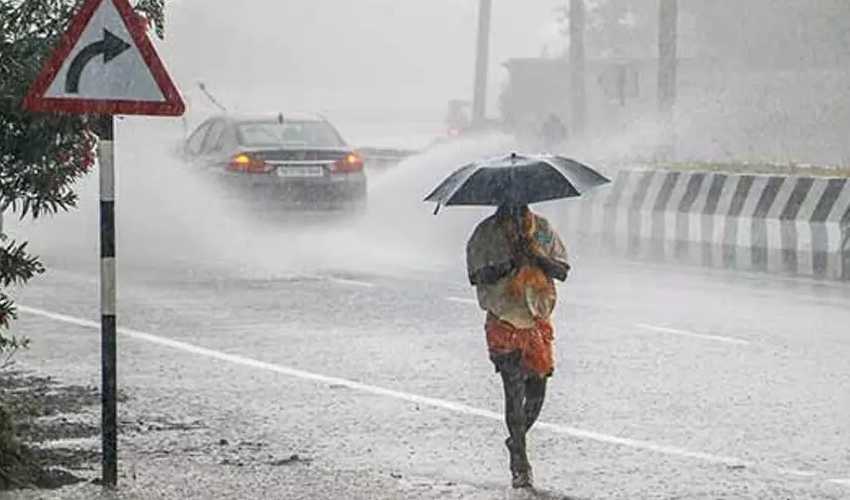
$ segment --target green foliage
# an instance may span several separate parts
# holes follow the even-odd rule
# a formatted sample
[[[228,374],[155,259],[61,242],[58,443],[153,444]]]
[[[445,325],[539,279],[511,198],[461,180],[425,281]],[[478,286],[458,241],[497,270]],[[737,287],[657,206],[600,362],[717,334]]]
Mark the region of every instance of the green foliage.
[[[0,405],[0,491],[11,485],[12,480],[5,468],[6,464],[11,464],[17,462],[20,457],[20,446],[14,435],[14,429],[10,414]]]
[[[625,57],[640,58],[653,57],[657,46],[655,27],[658,13],[657,2],[644,0],[607,0],[591,1],[585,0],[586,18],[585,44],[588,58]],[[564,6],[555,10],[563,36],[569,36],[569,1]]]
[[[164,38],[164,32],[165,23],[164,14],[164,0],[139,0],[135,6],[136,10],[149,19],[154,28],[156,33],[159,38]]]
[[[73,0],[6,0],[0,3],[0,209],[8,216],[39,218],[76,207],[77,197],[73,187],[76,181],[90,171],[95,159],[96,137],[91,128],[87,117],[75,115],[34,114],[21,110],[21,103],[26,91],[67,26],[78,3]],[[26,243],[10,239],[4,233],[0,236],[0,353],[25,347],[26,341],[5,336],[3,331],[15,317],[14,303],[6,293],[10,286],[23,284],[44,270],[38,258],[27,253]],[[164,28],[163,0],[139,0],[137,7],[161,37]]]
[[[850,39],[850,31],[847,27],[847,20],[850,15],[850,3],[845,0],[748,0],[737,4],[733,7],[726,3],[701,0],[681,0],[683,12],[692,16],[694,21],[692,37],[701,52],[724,60],[745,63],[749,66],[763,68],[839,67],[850,61],[850,54],[847,50]]]
[[[678,0],[680,53],[685,56],[712,57],[729,62],[745,63],[749,66],[763,68],[836,67],[850,62],[850,31],[847,27],[847,20],[850,15],[850,3],[846,0],[752,0],[732,2],[701,0]],[[654,58],[657,54],[658,0],[584,0],[587,21],[585,39],[588,58]],[[569,2],[565,0],[556,12],[564,35],[568,34]]]

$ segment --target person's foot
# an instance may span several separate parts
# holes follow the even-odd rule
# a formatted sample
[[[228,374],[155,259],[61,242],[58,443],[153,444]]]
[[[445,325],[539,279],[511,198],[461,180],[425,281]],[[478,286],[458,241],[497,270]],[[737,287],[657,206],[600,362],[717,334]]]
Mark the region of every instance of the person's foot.
[[[516,471],[512,472],[512,487],[516,489],[525,488],[533,488],[533,476],[530,469],[526,471]]]
[[[527,459],[523,456],[515,448],[512,440],[509,436],[504,442],[510,453],[510,464],[512,475],[512,488],[531,488],[533,485],[533,476],[531,471],[531,467],[528,463]]]

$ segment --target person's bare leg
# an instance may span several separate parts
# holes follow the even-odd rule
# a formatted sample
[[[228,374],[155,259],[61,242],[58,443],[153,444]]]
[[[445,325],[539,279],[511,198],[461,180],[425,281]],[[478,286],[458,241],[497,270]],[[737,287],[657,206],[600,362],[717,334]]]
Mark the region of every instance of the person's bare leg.
[[[525,377],[520,368],[518,360],[507,359],[500,364],[500,373],[503,380],[505,396],[505,412],[506,422],[510,436],[506,441],[510,456],[510,467],[512,475],[512,485],[516,488],[531,486],[531,470],[526,453],[526,441],[525,436],[527,426],[525,404],[525,392],[526,388]]]
[[[535,375],[530,375],[526,378],[525,385],[525,399],[524,410],[526,418],[526,431],[530,430],[533,425],[537,420],[541,412],[545,397],[547,379],[539,377]]]

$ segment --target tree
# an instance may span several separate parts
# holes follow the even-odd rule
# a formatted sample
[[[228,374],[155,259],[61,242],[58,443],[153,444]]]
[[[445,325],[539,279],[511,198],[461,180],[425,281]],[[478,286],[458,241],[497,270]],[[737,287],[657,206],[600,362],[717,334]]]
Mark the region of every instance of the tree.
[[[35,78],[43,61],[48,56],[71,19],[76,4],[75,0],[6,0],[0,4],[0,210],[20,218],[36,218],[75,208],[77,200],[73,185],[92,168],[95,157],[94,152],[97,139],[92,127],[93,121],[84,116],[68,115],[34,114],[21,110],[21,102],[29,85]],[[14,302],[7,292],[10,286],[23,284],[45,270],[38,258],[27,251],[27,242],[13,239],[0,231],[0,356],[26,346],[27,341],[7,334],[11,321],[17,317]],[[138,0],[134,6],[140,14],[139,21],[153,26],[158,36],[162,37],[164,27],[163,0]]]
[[[691,15],[695,22],[693,37],[699,53],[750,67],[762,68],[844,67],[850,60],[850,31],[846,22],[850,14],[850,2],[843,0],[748,0],[733,7],[724,2],[709,2],[702,0],[682,0],[682,12]]]
[[[657,2],[648,0],[586,0],[586,50],[589,58],[625,57],[653,57],[656,48],[653,30],[657,13]],[[557,11],[564,36],[569,35],[569,4],[565,1],[565,6]]]

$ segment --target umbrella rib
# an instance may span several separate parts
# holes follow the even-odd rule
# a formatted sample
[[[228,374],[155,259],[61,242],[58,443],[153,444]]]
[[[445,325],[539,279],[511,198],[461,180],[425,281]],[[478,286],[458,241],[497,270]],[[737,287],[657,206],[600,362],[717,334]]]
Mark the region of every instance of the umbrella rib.
[[[528,203],[580,196],[584,193],[596,187],[611,181],[590,167],[574,160],[564,157],[548,155],[522,156],[524,161],[517,165],[517,157],[508,157],[467,164],[450,175],[426,197],[425,201],[436,202],[438,207],[457,204],[464,205],[487,205],[506,202],[512,200],[518,202],[523,200]],[[543,182],[546,186],[534,188],[517,181],[517,176],[523,177],[518,169],[544,169],[547,167],[562,180],[557,181],[548,174],[538,171],[533,180],[538,183]],[[485,196],[465,192],[476,190],[472,188],[482,188],[490,193]],[[506,171],[503,177],[498,173],[503,167]],[[557,182],[560,186],[549,186],[550,182]]]
[[[576,170],[575,175],[589,177],[593,178],[592,184],[585,189],[579,190],[575,183],[580,179],[574,180],[570,178],[571,174],[565,166],[553,161],[546,161],[546,164],[552,167],[567,180],[577,195],[581,195],[583,191],[586,191],[591,188],[610,182],[611,181],[597,172],[582,164],[566,158],[560,158],[567,162]],[[584,180],[589,181],[589,179]]]
[[[551,168],[561,176],[565,181],[569,187],[576,196],[580,196],[581,193],[570,178],[568,172],[563,168],[559,165],[553,162],[547,160],[543,162]]]
[[[434,199],[446,185],[456,174],[460,174],[463,169],[468,169],[472,172],[477,170],[475,163],[470,163],[451,174],[438,185],[425,199],[425,201],[431,201],[445,204],[444,202],[456,191],[457,187],[449,192],[448,196],[444,195],[439,197],[439,199]],[[469,174],[459,185],[463,185],[471,174]]]
[[[460,182],[458,182],[454,188],[448,194],[444,199],[445,200],[443,204],[447,206],[450,205],[452,200],[459,190],[477,173],[481,171],[482,167],[471,168],[470,173]]]

